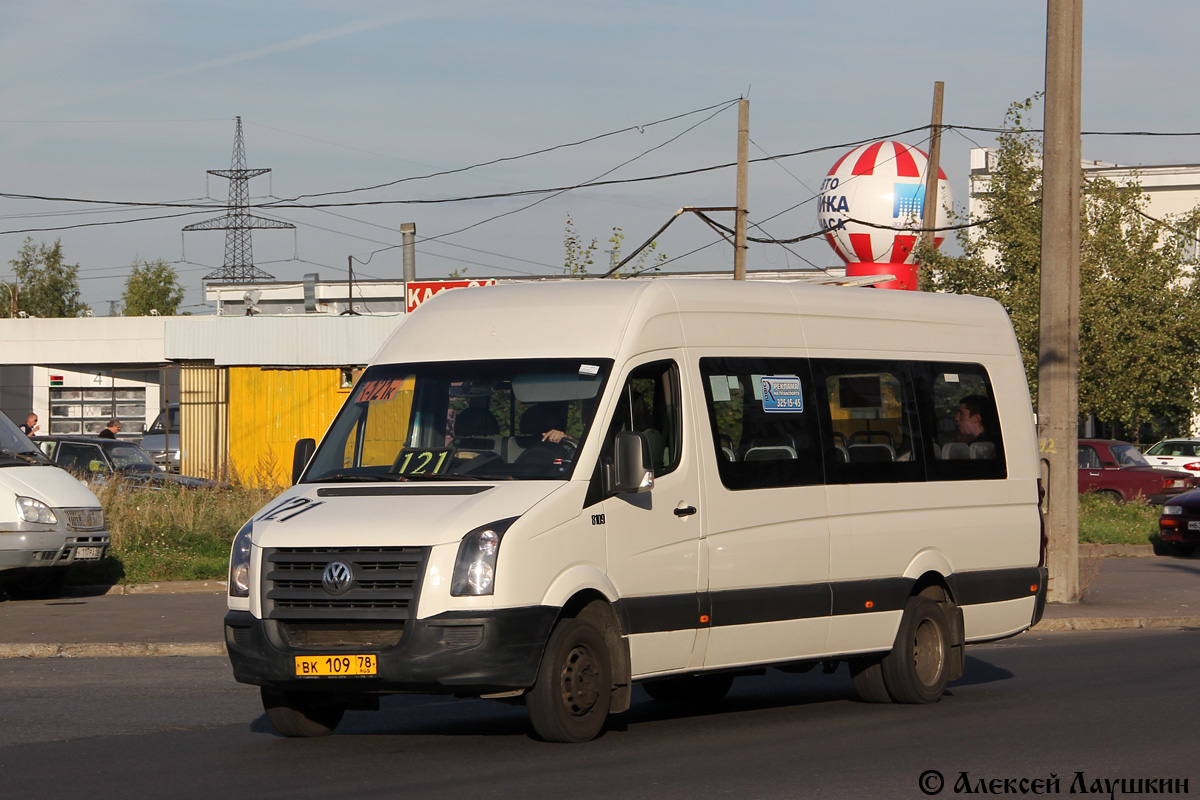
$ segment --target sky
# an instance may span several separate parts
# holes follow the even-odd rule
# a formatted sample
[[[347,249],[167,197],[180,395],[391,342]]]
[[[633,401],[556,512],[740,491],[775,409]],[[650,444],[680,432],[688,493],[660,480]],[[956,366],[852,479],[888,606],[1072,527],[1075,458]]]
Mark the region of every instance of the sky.
[[[927,150],[928,127],[935,81],[945,82],[944,125],[985,128],[1002,125],[1008,106],[1044,89],[1046,0],[943,0],[807,2],[793,0],[584,2],[565,0],[318,1],[0,0],[0,281],[12,282],[11,264],[28,236],[36,243],[61,240],[67,263],[78,264],[82,298],[100,317],[113,311],[135,260],[164,260],[178,272],[189,313],[215,313],[203,293],[203,277],[223,265],[225,232],[180,230],[224,213],[229,182],[206,171],[230,169],[236,116],[242,120],[247,166],[272,170],[248,183],[253,212],[297,227],[253,232],[254,265],[278,279],[344,280],[350,258],[357,278],[399,279],[402,275],[401,223],[416,223],[418,279],[560,274],[568,219],[583,241],[598,240],[595,272],[607,267],[614,227],[624,236],[622,255],[653,234],[682,206],[733,206],[736,197],[737,98],[750,100],[750,169],[747,206],[753,235],[782,239],[814,232],[820,182],[840,156],[861,141],[892,137]],[[1199,68],[1200,3],[1155,0],[1087,0],[1084,7],[1082,130],[1199,132],[1200,109],[1185,89]],[[1084,135],[1083,158],[1133,165],[1200,163],[1200,137]],[[731,272],[733,248],[698,219],[685,214],[657,239],[668,270]],[[752,245],[749,270],[815,270],[841,265],[821,238],[794,245]],[[942,163],[960,209],[966,203],[970,147],[993,145],[993,133],[953,129],[942,139]],[[511,197],[480,196],[568,187],[601,179],[617,184]],[[712,167],[689,176],[637,180]],[[1025,121],[1040,128],[1040,106]],[[732,226],[732,213],[711,215]]]

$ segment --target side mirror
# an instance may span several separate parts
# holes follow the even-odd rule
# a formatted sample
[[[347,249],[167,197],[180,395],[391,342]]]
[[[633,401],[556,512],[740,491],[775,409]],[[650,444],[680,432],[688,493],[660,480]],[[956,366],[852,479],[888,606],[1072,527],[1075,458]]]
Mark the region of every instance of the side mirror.
[[[654,482],[649,443],[644,433],[633,431],[624,431],[616,434],[613,451],[612,463],[606,467],[606,487],[609,494],[638,493],[652,490]]]
[[[296,442],[293,456],[292,475],[292,484],[295,485],[299,480],[304,470],[315,451],[315,439],[311,438],[302,438]]]

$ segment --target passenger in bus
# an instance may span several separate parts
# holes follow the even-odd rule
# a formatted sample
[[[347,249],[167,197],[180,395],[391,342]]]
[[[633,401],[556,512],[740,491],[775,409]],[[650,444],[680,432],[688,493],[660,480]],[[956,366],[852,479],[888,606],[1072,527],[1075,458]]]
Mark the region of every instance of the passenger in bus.
[[[958,458],[985,459],[995,458],[994,436],[991,425],[991,405],[986,397],[974,394],[962,398],[955,419],[958,431],[956,440],[946,446],[959,445],[950,453],[946,453],[943,457]]]
[[[973,442],[989,440],[988,427],[985,416],[988,404],[985,398],[979,395],[967,395],[961,401],[955,419],[958,431],[957,441],[969,444]]]

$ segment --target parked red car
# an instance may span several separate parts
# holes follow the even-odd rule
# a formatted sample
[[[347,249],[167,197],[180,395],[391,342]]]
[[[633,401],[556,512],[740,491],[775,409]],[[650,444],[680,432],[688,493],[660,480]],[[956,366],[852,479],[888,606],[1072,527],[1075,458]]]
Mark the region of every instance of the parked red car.
[[[1080,493],[1093,492],[1109,496],[1116,500],[1126,501],[1141,497],[1153,504],[1161,504],[1168,499],[1196,487],[1197,479],[1187,472],[1152,466],[1134,445],[1114,440],[1080,439],[1078,445],[1078,480]]]

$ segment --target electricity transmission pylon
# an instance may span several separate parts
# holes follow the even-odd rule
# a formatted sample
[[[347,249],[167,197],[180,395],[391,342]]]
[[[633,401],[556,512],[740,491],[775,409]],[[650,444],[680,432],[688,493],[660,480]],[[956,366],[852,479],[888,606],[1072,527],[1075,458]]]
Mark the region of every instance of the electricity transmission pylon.
[[[224,262],[223,267],[208,274],[202,279],[235,283],[274,278],[253,265],[251,229],[294,229],[294,225],[249,213],[248,179],[271,172],[266,168],[247,169],[241,119],[239,115],[236,119],[236,134],[231,168],[227,170],[207,170],[208,174],[229,179],[227,211],[225,215],[184,227],[183,231],[226,230]]]

